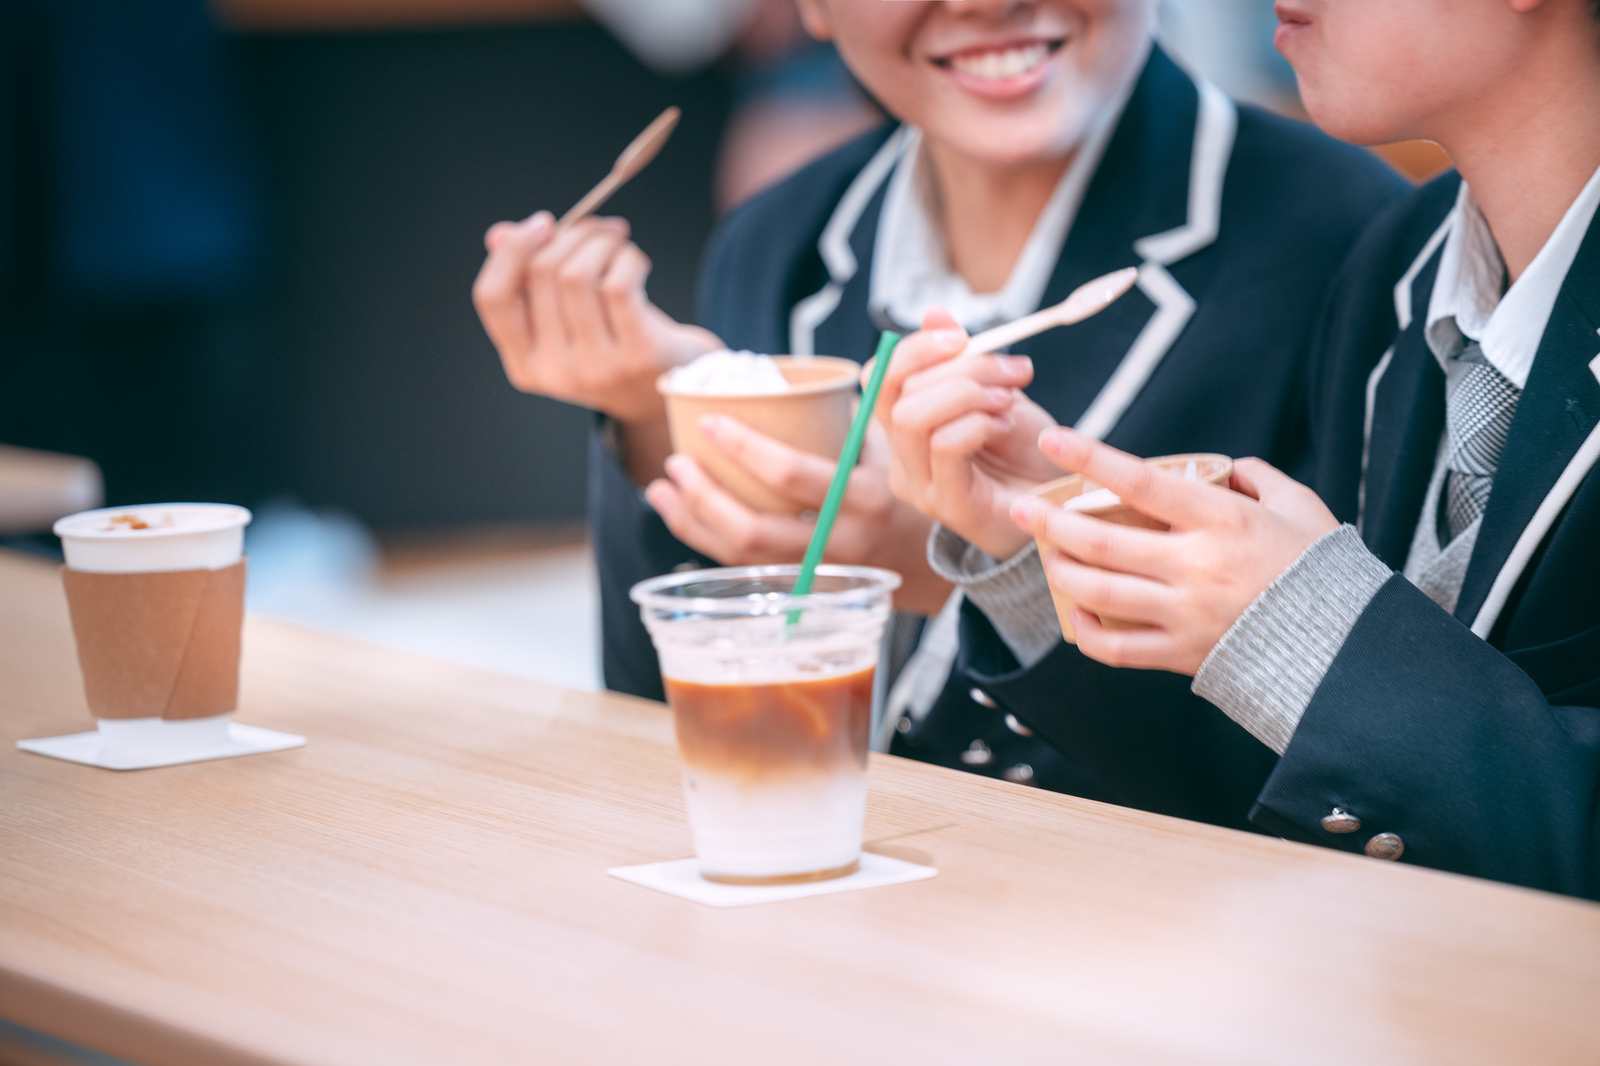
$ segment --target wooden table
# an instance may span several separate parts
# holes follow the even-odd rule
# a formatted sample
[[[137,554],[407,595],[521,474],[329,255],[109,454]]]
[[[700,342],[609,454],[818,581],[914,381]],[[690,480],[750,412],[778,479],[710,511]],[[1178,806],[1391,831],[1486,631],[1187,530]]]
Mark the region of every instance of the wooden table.
[[[88,725],[59,580],[53,568],[0,553],[0,1017],[136,1062],[229,1064],[782,1063],[1511,1063],[1600,1061],[1600,906],[1110,807],[885,757],[875,759],[867,829],[874,850],[936,865],[941,875],[925,882],[732,910],[710,909],[606,877],[605,868],[690,854],[669,719],[657,704],[566,691],[364,646],[257,618],[247,625],[241,720],[310,735],[299,751],[122,774],[22,754],[12,742]]]

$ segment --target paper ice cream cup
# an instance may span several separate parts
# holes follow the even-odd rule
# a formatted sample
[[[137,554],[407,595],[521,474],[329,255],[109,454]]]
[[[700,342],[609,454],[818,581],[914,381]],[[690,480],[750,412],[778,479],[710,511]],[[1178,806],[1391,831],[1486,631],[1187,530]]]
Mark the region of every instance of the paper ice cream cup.
[[[700,419],[707,414],[724,414],[799,450],[838,460],[854,413],[861,366],[847,359],[821,356],[802,359],[777,355],[773,359],[790,386],[786,392],[747,395],[686,392],[673,387],[671,371],[657,379],[657,389],[665,400],[673,449],[695,459],[723,488],[753,510],[775,514],[795,514],[808,506],[770,487],[706,438],[700,428]]]
[[[1106,492],[1076,473],[1036,487],[1029,494],[1057,507],[1066,507],[1096,518],[1122,525],[1164,531],[1171,528],[1112,497],[1096,507],[1087,497],[1089,493]],[[1231,477],[1234,462],[1226,456],[1207,453],[1194,453],[1147,459],[1148,463],[1182,476],[1192,462],[1195,469],[1195,479],[1209,484],[1226,485]],[[1075,631],[1070,622],[1070,614],[1077,605],[1075,601],[1051,585],[1051,593],[1064,639],[1069,643],[1076,643]],[[1138,624],[1102,616],[1101,621],[1109,629],[1140,629]],[[1036,538],[1041,561],[1052,548],[1045,540]],[[1081,499],[1091,506],[1073,506],[1073,501]]]

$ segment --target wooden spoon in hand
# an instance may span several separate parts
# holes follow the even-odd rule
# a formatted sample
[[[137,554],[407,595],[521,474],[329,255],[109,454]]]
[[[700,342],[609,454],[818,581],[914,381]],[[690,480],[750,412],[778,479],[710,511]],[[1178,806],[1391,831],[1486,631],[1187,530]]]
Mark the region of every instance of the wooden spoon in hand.
[[[994,352],[1051,328],[1077,323],[1103,310],[1131,288],[1138,279],[1138,267],[1128,267],[1093,279],[1078,287],[1063,301],[1006,324],[990,329],[970,338],[963,355]]]
[[[652,161],[671,135],[681,116],[680,108],[673,106],[668,108],[645,128],[619,155],[609,174],[562,216],[555,227],[558,233],[596,210],[613,194]]]

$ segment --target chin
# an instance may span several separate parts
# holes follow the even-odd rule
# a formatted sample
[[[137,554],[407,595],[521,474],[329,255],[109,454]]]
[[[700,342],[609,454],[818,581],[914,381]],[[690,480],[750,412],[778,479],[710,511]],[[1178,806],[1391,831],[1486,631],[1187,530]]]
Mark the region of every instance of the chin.
[[[1403,129],[1381,108],[1366,100],[1334,97],[1307,91],[1302,86],[1302,101],[1313,122],[1328,135],[1351,144],[1366,146],[1382,145],[1415,138],[1419,135]]]
[[[1071,153],[1083,140],[1087,132],[1088,121],[1064,122],[1059,120],[1014,122],[992,120],[969,127],[964,136],[950,141],[963,152],[973,158],[1004,165],[1020,165],[1058,159]]]

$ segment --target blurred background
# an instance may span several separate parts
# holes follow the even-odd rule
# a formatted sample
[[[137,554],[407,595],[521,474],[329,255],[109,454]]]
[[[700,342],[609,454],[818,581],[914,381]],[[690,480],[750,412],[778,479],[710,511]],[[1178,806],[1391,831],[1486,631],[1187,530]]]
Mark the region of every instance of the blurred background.
[[[252,609],[395,646],[578,687],[597,686],[593,579],[582,527],[587,413],[510,389],[468,298],[489,223],[570,205],[608,170],[619,149],[669,103],[685,118],[658,161],[604,209],[625,216],[656,265],[650,295],[672,316],[691,319],[698,254],[719,212],[882,119],[829,50],[806,39],[787,0],[10,0],[0,7],[0,546],[50,556],[52,519],[91,506],[174,500],[235,501],[257,512],[249,537]],[[1299,115],[1292,73],[1272,49],[1272,0],[1168,0],[1162,34],[1172,52],[1239,99]],[[1422,179],[1446,164],[1432,145],[1384,150],[1407,174]]]

